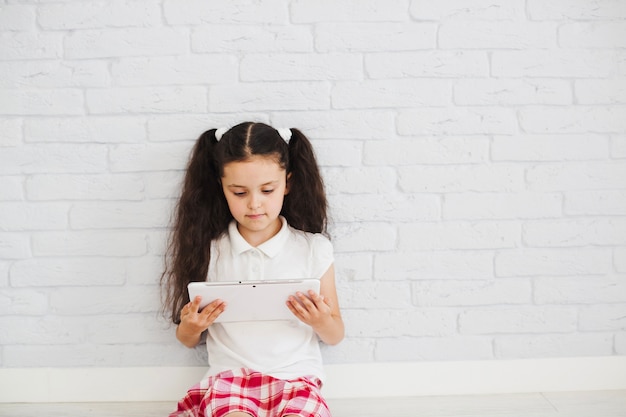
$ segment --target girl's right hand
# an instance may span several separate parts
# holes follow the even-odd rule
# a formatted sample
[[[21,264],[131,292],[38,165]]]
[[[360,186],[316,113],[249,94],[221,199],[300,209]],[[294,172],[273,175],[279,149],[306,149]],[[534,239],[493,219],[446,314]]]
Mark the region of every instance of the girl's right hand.
[[[202,333],[209,327],[226,308],[226,303],[221,300],[215,300],[199,311],[202,297],[197,296],[182,308],[181,313],[181,321],[177,329],[177,338],[184,344],[189,347],[193,347],[198,344]]]

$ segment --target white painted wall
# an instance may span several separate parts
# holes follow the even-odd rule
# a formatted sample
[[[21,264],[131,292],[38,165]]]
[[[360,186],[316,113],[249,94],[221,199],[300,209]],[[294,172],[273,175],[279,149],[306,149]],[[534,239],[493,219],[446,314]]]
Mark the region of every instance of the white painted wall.
[[[70,1],[0,0],[0,367],[44,367],[202,366],[206,359],[202,349],[189,350],[176,343],[172,330],[159,317],[158,278],[169,216],[187,156],[195,138],[204,130],[250,120],[303,129],[312,139],[324,171],[331,203],[338,283],[348,334],[342,345],[323,350],[327,363],[338,364],[626,355],[626,2],[619,0],[286,0],[254,1],[154,0]]]

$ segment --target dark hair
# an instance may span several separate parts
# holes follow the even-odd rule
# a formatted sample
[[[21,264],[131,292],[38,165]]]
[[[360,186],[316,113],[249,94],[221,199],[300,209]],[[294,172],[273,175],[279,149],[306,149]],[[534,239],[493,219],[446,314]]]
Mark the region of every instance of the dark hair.
[[[285,197],[281,213],[292,227],[307,232],[327,234],[327,202],[322,179],[311,143],[299,129],[291,129],[291,139],[287,143],[274,127],[261,123],[245,122],[231,128],[217,141],[215,128],[204,132],[195,143],[188,164],[180,197],[176,207],[165,260],[165,267],[161,280],[164,302],[164,311],[175,324],[180,323],[180,310],[188,302],[187,283],[194,281],[205,281],[211,254],[210,243],[227,231],[229,223],[233,220],[221,184],[224,166],[231,162],[244,161],[254,156],[273,157],[289,176],[289,192]]]

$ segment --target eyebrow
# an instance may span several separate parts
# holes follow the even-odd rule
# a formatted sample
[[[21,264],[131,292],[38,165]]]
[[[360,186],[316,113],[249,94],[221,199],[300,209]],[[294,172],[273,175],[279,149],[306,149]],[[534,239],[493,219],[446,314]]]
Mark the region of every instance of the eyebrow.
[[[243,185],[232,184],[228,184],[227,187],[232,188],[249,188]],[[265,186],[272,185],[279,182],[279,180],[272,180],[274,181],[270,181],[263,184],[260,184],[261,187]]]

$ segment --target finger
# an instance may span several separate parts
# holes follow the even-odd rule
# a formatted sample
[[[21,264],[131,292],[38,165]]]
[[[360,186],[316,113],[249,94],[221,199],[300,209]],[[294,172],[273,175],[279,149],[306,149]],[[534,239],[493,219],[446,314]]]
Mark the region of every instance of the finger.
[[[194,312],[198,312],[202,299],[202,297],[200,296],[196,296],[190,303],[190,310]]]
[[[215,311],[219,310],[219,314],[220,313],[224,310],[225,306],[225,302],[223,300],[217,299],[216,299],[203,308],[201,315],[202,314],[208,316],[212,315]]]
[[[306,295],[302,293],[299,292],[295,294],[298,296],[298,300],[302,306],[302,307],[308,311],[312,311],[313,310],[318,309],[318,307],[317,303]]]

